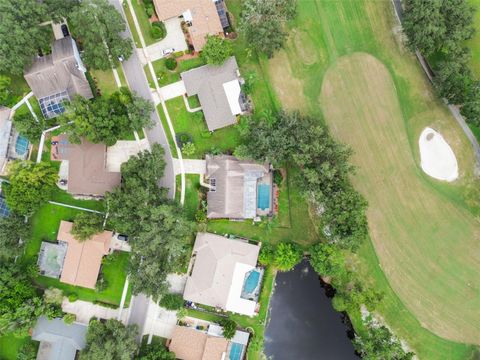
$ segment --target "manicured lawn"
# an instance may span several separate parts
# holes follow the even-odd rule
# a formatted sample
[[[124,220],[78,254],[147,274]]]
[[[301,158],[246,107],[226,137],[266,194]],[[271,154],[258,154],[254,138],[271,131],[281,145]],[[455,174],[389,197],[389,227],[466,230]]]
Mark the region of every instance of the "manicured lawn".
[[[187,158],[204,158],[205,154],[211,152],[212,149],[218,150],[225,153],[232,153],[239,142],[239,134],[237,128],[233,126],[217,130],[212,133],[208,131],[205,120],[201,111],[193,113],[188,112],[182,97],[178,97],[167,101],[166,105],[175,130],[175,134],[188,134],[191,138],[196,148],[196,152],[191,156],[183,156]]]
[[[467,42],[467,46],[471,49],[471,63],[472,69],[477,78],[480,78],[480,0],[468,0],[468,2],[476,8],[474,20],[475,29],[476,31],[472,39]]]
[[[358,255],[359,266],[364,268],[365,282],[373,281],[378,289],[384,291],[384,298],[379,307],[379,313],[390,327],[423,359],[463,359],[471,357],[473,347],[460,342],[478,342],[480,295],[475,289],[480,286],[479,267],[473,256],[480,224],[463,202],[464,185],[471,179],[474,162],[470,144],[442,103],[436,99],[415,58],[399,47],[391,31],[395,24],[390,2],[365,1],[324,2],[318,1],[299,2],[297,18],[292,26],[286,48],[269,61],[260,60],[262,72],[274,87],[276,95],[284,108],[311,113],[326,121],[336,136],[353,147],[355,154],[353,161],[359,168],[353,178],[354,184],[369,200],[368,220],[373,244],[367,242]],[[426,177],[419,168],[418,137],[425,126],[432,126],[440,131],[455,151],[462,176],[461,180],[451,184],[438,183]],[[262,102],[258,103],[255,90],[254,97],[256,108],[264,109]],[[229,10],[239,5],[239,1],[229,1]],[[291,207],[292,227],[295,222],[295,212]],[[456,341],[443,340],[439,335]]]
[[[98,70],[91,69],[90,72],[92,76],[96,82],[97,86],[100,90],[101,95],[107,96],[118,90],[117,84],[116,84],[113,72],[111,69],[106,71]]]
[[[137,49],[142,47],[138,33],[134,24],[133,18],[129,8],[128,4],[125,0],[123,3],[123,7],[127,21],[129,27],[133,37],[134,45]]]
[[[168,70],[165,65],[166,60],[165,58],[157,60],[152,63],[158,82],[160,86],[164,86],[168,84],[173,83],[181,79],[180,74],[181,73],[203,65],[205,65],[205,61],[200,57],[184,60],[178,60],[177,68],[174,70]],[[148,65],[144,66],[144,72],[145,72],[150,85],[153,89],[155,86],[151,77]]]
[[[105,211],[104,206],[104,202],[100,200],[81,200],[73,198],[72,196],[65,191],[60,189],[56,189],[52,196],[51,201],[53,201],[65,204],[81,207],[98,211],[103,212]]]
[[[30,337],[16,337],[12,335],[5,335],[0,337],[0,360],[17,360],[18,352],[24,344],[31,342],[35,344],[38,348],[39,342],[32,341]]]
[[[8,107],[11,107],[21,100],[23,96],[30,92],[30,89],[23,76],[21,75],[17,76],[13,76],[9,74],[0,73],[0,75],[8,76],[11,80],[10,86],[8,87],[9,95],[4,105]]]
[[[154,39],[151,35],[151,30],[150,32],[151,27],[149,19],[144,9],[143,1],[139,0],[132,0],[131,2],[137,18],[142,33],[147,46],[161,40]]]
[[[201,190],[199,175],[195,174],[186,174],[185,195],[185,201],[184,205],[185,211],[189,219],[194,221],[197,210],[200,208],[201,196],[200,192]],[[176,175],[176,192],[175,196],[177,201],[180,201],[181,187],[180,175]]]
[[[76,287],[61,283],[56,279],[39,276],[34,281],[42,287],[46,287],[53,286],[62,289],[66,295],[76,293],[81,300],[90,301],[98,301],[108,303],[114,305],[119,305],[126,276],[126,271],[128,263],[128,253],[119,252],[115,252],[111,261],[106,261],[102,269],[105,277],[108,283],[108,287],[104,291],[98,292],[94,290],[78,287]],[[44,204],[30,219],[32,228],[32,232],[27,244],[23,261],[30,264],[36,263],[38,254],[42,241],[56,241],[60,220],[73,221],[76,215],[82,211],[51,204]],[[75,205],[79,206],[100,208],[101,203],[95,203],[88,201],[83,204],[75,201]],[[68,201],[67,196],[63,193],[59,193],[58,198]]]

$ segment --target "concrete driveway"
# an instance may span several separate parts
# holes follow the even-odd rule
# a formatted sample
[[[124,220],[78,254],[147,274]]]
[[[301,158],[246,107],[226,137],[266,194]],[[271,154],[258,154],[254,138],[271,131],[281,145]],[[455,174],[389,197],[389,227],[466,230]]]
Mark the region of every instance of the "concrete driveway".
[[[164,57],[162,51],[168,48],[173,48],[175,52],[180,51],[184,51],[188,49],[184,34],[181,27],[181,20],[177,17],[166,20],[164,23],[167,33],[166,37],[162,40],[158,42],[147,47],[146,49],[151,61],[155,61]],[[143,63],[146,64],[146,61]]]
[[[136,155],[140,152],[145,150],[149,150],[149,144],[147,139],[143,139],[138,141],[130,141],[120,140],[116,142],[113,146],[107,147],[106,166],[107,170],[111,172],[120,172],[122,164],[128,161],[129,157]]]

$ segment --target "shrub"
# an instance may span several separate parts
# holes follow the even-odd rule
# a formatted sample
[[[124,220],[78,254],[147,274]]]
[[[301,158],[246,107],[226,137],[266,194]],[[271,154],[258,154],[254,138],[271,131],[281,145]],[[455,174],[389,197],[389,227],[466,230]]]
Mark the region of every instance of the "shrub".
[[[154,8],[153,5],[149,4],[146,4],[145,7],[145,11],[147,15],[149,18],[153,16],[154,12]]]
[[[187,142],[182,145],[182,150],[181,148],[182,153],[186,156],[191,156],[195,153],[196,149],[195,144],[192,142]]]
[[[237,326],[237,323],[233,320],[229,318],[225,318],[220,321],[220,324],[223,328],[223,336],[227,339],[232,339],[235,334]]]
[[[301,261],[302,256],[302,252],[300,248],[296,244],[290,243],[281,243],[275,248],[274,259],[274,263],[277,268],[281,271],[288,271],[292,269],[297,264]]]
[[[208,64],[219,65],[223,64],[227,58],[228,58],[233,54],[233,50],[231,42],[218,36],[207,36],[207,40],[205,45],[200,55],[205,59]]]
[[[345,273],[345,261],[344,256],[340,249],[334,244],[326,243],[318,243],[311,247],[310,250],[311,257],[310,258],[310,263],[314,269],[319,275],[323,276],[327,276],[342,277]]]
[[[68,300],[71,302],[76,302],[74,301],[78,300],[79,296],[78,298],[78,294],[74,293],[72,293],[68,295]]]
[[[104,277],[102,273],[97,281],[97,282],[95,287],[97,292],[99,292],[103,291],[107,289],[109,284],[108,283],[108,282]]]
[[[282,186],[281,185],[283,181],[283,177],[282,174],[280,170],[275,170],[273,174],[273,179],[274,183],[278,186]]]
[[[263,243],[261,247],[259,255],[258,260],[261,265],[267,266],[273,264],[274,261],[275,251],[273,246],[267,243]]]
[[[176,315],[178,320],[184,319],[188,314],[188,313],[187,309],[183,308],[182,308],[178,310]]]
[[[63,320],[66,324],[72,324],[76,319],[76,315],[74,314],[68,313],[64,315]]]
[[[157,21],[152,23],[151,30],[152,37],[153,37],[156,39],[164,39],[167,33],[164,23],[159,21]]]
[[[46,303],[51,304],[61,305],[63,298],[62,290],[56,288],[50,287],[44,291],[44,299]]]
[[[35,360],[37,357],[37,348],[34,342],[30,341],[26,341],[28,342],[23,343],[18,352],[16,359],[19,360]]]
[[[173,71],[177,66],[177,62],[175,58],[171,57],[166,59],[165,65],[167,69]]]
[[[183,308],[184,302],[182,295],[169,293],[162,296],[162,297],[160,301],[160,306],[161,306],[169,310],[179,310]]]

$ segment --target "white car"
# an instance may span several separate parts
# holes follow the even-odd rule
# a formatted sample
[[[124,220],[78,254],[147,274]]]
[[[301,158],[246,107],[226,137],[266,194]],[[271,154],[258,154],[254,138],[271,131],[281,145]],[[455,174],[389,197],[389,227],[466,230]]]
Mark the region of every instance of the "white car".
[[[176,50],[173,48],[165,48],[167,49],[163,49],[162,52],[163,56],[166,56],[173,53]]]

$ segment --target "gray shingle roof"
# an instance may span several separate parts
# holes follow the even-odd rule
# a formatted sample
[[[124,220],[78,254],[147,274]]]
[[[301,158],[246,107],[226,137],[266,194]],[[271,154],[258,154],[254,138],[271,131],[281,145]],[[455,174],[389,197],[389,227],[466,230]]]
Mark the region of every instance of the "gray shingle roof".
[[[238,71],[238,66],[235,57],[232,56],[224,62],[224,64],[219,66],[213,65],[206,65],[181,73],[181,78],[183,79],[188,96],[198,95],[199,99],[207,124],[209,130],[213,131],[236,123],[236,116],[232,112],[224,89],[223,84],[239,78]]]
[[[75,42],[70,36],[53,42],[52,50],[52,54],[41,57],[37,57],[30,68],[25,71],[24,75],[25,79],[35,95],[38,99],[65,91],[66,90],[71,99],[74,95],[78,94],[86,98],[92,98],[93,96],[90,87],[83,71],[81,62]]]
[[[45,316],[41,316],[38,320],[32,334],[32,339],[41,342],[37,356],[37,360],[73,360],[77,351],[83,349],[85,346],[87,326],[82,324],[76,323],[68,325],[61,319],[48,320]]]
[[[229,218],[233,219],[252,218],[256,216],[256,189],[257,179],[261,178],[270,171],[268,164],[259,164],[251,161],[239,160],[232,156],[223,155],[219,156],[214,156],[206,155],[206,162],[207,166],[206,173],[207,180],[215,179],[215,191],[209,191],[207,194],[208,209],[207,214],[208,218]]]

